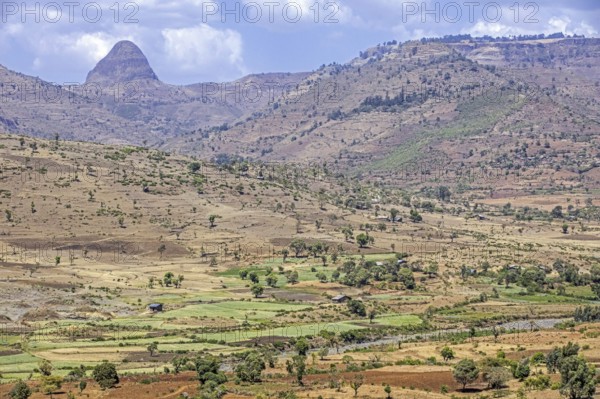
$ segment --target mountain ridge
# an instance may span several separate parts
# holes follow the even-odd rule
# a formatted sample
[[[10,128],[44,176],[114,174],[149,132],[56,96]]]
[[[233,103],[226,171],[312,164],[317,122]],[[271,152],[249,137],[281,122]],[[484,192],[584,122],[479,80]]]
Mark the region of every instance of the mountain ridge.
[[[536,148],[550,136],[563,137],[567,134],[576,140],[593,140],[592,133],[600,131],[600,107],[597,94],[600,80],[600,40],[595,38],[552,38],[552,39],[486,42],[480,40],[391,42],[369,48],[344,64],[324,65],[314,72],[254,74],[229,83],[198,83],[179,87],[152,80],[141,52],[131,57],[138,60],[135,77],[150,76],[151,79],[137,81],[135,96],[129,99],[126,92],[119,97],[110,91],[94,100],[70,92],[75,101],[33,104],[30,108],[20,106],[19,94],[3,91],[0,123],[8,132],[53,138],[56,133],[67,139],[150,146],[209,159],[225,153],[264,162],[335,162],[351,171],[391,173],[416,157],[422,160],[437,153],[452,160],[468,159],[471,152],[488,154],[477,159],[492,163],[492,152],[507,157],[502,146],[509,146],[526,129]],[[448,149],[449,143],[469,143],[475,137],[482,141],[481,149]],[[28,83],[40,81],[14,72],[0,69],[0,75],[6,74],[5,82],[20,79]],[[125,53],[137,53],[137,46],[123,42]],[[257,89],[256,95],[229,90]],[[276,86],[285,90],[273,94],[268,88]]]

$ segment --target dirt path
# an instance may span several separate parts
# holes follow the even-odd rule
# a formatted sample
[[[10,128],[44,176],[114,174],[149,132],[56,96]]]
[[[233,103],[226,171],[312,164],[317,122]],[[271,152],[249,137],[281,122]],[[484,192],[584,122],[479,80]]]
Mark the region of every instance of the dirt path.
[[[193,388],[197,385],[186,385],[184,386],[179,388],[178,390],[171,393],[170,394],[159,397],[159,399],[163,399],[177,397],[184,392],[189,391],[187,392],[191,392],[195,389]]]

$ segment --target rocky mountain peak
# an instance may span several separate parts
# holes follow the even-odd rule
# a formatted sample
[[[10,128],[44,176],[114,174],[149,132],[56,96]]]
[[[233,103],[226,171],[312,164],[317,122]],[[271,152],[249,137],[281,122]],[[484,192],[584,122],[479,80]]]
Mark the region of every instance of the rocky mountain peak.
[[[89,72],[86,79],[86,83],[112,84],[132,81],[137,80],[158,80],[157,76],[152,69],[146,57],[137,45],[127,40],[116,43],[107,56],[100,60],[93,70]]]

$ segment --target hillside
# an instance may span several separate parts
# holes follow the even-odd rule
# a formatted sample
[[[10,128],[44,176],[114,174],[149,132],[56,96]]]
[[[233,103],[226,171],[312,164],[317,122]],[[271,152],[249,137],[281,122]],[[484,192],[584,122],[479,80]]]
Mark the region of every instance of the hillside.
[[[391,184],[394,174],[415,162],[444,165],[439,167],[475,169],[483,166],[513,172],[533,166],[540,177],[549,178],[559,168],[567,174],[566,179],[584,179],[597,188],[598,134],[600,127],[598,100],[600,39],[556,39],[502,43],[467,43],[413,42],[381,45],[361,52],[361,56],[346,64],[325,66],[311,75],[299,88],[262,115],[224,131],[201,131],[178,141],[171,141],[168,146],[190,153],[201,153],[204,157],[220,153],[234,153],[253,158],[274,161],[301,162],[327,159],[346,169],[375,173]]]
[[[221,155],[211,163],[147,148],[0,135],[0,382],[0,393],[6,394],[18,378],[37,390],[31,398],[42,399],[46,378],[38,374],[43,361],[49,361],[65,392],[77,391],[80,379],[88,382],[84,394],[91,398],[168,397],[199,390],[194,360],[215,355],[228,378],[226,398],[255,398],[263,392],[321,395],[340,398],[352,395],[349,387],[330,388],[331,365],[342,371],[339,381],[349,381],[357,375],[391,384],[395,392],[425,399],[440,391],[461,393],[461,385],[452,380],[452,366],[459,360],[435,360],[444,344],[451,345],[459,357],[484,361],[488,353],[505,352],[508,359],[520,359],[538,351],[548,351],[567,338],[586,342],[585,357],[595,360],[600,352],[597,325],[570,327],[573,315],[581,315],[581,307],[597,305],[597,265],[600,246],[600,210],[597,193],[566,187],[550,196],[531,193],[505,199],[459,182],[449,190],[447,176],[437,176],[442,183],[432,187],[418,170],[414,182],[399,189],[372,179],[355,178],[327,162],[304,165],[251,162]],[[235,372],[245,355],[258,350],[271,364],[259,382],[239,384]],[[295,384],[285,365],[297,351],[301,337],[309,343],[312,362],[304,385]],[[116,365],[122,381],[115,388],[103,389],[89,377],[91,369],[107,361]],[[381,383],[362,387],[366,397],[381,397]],[[513,399],[522,382],[510,381],[507,397]],[[149,311],[151,302],[164,305],[163,311]],[[490,390],[483,384],[473,384],[479,392]],[[340,295],[352,298],[353,302],[335,300]],[[174,370],[181,358],[181,371]]]
[[[499,263],[509,252],[527,242],[544,243],[532,256],[539,260],[550,259],[570,241],[558,234],[560,219],[551,224],[546,222],[554,205],[564,204],[566,218],[572,222],[580,220],[579,232],[591,241],[573,237],[590,251],[597,245],[596,228],[592,227],[599,218],[593,195],[585,192],[565,194],[549,202],[534,196],[514,202],[507,213],[506,200],[477,195],[477,191],[455,191],[440,197],[435,190],[401,190],[348,178],[325,167],[315,166],[309,169],[221,160],[219,164],[204,164],[189,158],[140,147],[127,147],[0,136],[1,196],[0,243],[6,292],[15,292],[11,279],[27,285],[31,281],[59,281],[86,286],[101,276],[112,287],[131,291],[131,295],[138,296],[149,272],[170,267],[200,269],[185,278],[188,285],[200,284],[203,290],[219,289],[221,284],[207,267],[212,256],[216,257],[219,269],[235,267],[240,261],[248,265],[276,258],[295,239],[325,243],[331,253],[357,254],[386,253],[393,247],[395,251],[415,254],[421,263],[429,254],[434,258],[455,253],[443,262],[454,269],[461,258],[472,260],[472,250],[493,248],[499,253],[490,258]],[[376,239],[372,246],[361,248],[346,237],[345,228],[365,231]],[[29,306],[12,306],[6,297],[0,313],[17,320]],[[133,311],[110,301],[103,306],[108,314]],[[423,223],[408,222],[413,209],[423,212]],[[394,207],[404,223],[391,223],[387,218]],[[493,235],[500,225],[510,228],[502,238]],[[473,224],[478,214],[489,215],[489,220]],[[20,303],[25,298],[11,293],[9,298]],[[577,207],[566,207],[572,197],[576,198]],[[531,221],[524,232],[523,217]],[[74,302],[71,310],[88,302]],[[452,238],[459,231],[461,239]]]
[[[117,144],[143,145],[209,160],[223,153],[265,162],[328,163],[332,168],[392,184],[419,183],[445,172],[453,182],[465,175],[478,176],[486,173],[529,176],[502,182],[472,176],[474,187],[490,191],[492,182],[501,196],[515,194],[514,180],[533,190],[546,190],[567,185],[597,189],[599,181],[598,133],[600,121],[598,98],[600,39],[558,38],[514,41],[456,40],[425,40],[402,43],[390,42],[362,51],[359,56],[345,64],[330,64],[310,73],[251,75],[234,82],[171,86],[160,81],[140,49],[132,42],[121,42],[90,72],[86,85],[60,88],[34,78],[0,68],[4,86],[0,122],[7,132],[54,139],[57,134],[61,138]],[[415,182],[409,170],[418,170]]]

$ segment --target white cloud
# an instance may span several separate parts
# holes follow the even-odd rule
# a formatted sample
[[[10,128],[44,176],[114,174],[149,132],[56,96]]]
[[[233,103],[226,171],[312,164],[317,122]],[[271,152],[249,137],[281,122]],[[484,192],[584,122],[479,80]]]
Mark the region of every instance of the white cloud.
[[[33,65],[34,69],[39,69],[46,64],[45,59],[50,58],[58,57],[63,60],[70,59],[70,63],[79,63],[85,65],[93,65],[106,55],[117,41],[122,40],[135,40],[131,35],[114,35],[103,32],[92,32],[88,33],[76,32],[66,34],[62,34],[46,32],[38,32],[37,35],[28,35],[29,42],[37,55],[35,63]]]
[[[549,19],[548,23],[548,27],[545,33],[551,33],[562,32],[571,35],[573,32],[568,28],[571,23],[571,19],[567,16],[559,17],[554,16]]]
[[[551,34],[561,32],[567,35],[579,34],[583,34],[589,37],[599,34],[593,27],[582,21],[577,27],[573,24],[572,19],[568,16],[564,15],[562,16],[550,16],[545,24],[542,20],[535,24],[510,24],[506,23],[478,21],[473,25],[462,29],[460,33],[467,33],[473,36],[478,36],[489,35],[494,37],[499,36],[506,36],[544,33],[545,34]]]
[[[207,69],[213,69],[217,73],[220,69],[226,75],[235,72],[245,72],[243,57],[243,43],[241,35],[236,31],[228,29],[220,30],[211,27],[205,24],[178,29],[165,29],[161,31],[164,41],[164,51],[170,65],[174,68],[187,73],[197,71],[202,74],[207,72]]]
[[[585,22],[581,22],[580,26],[575,28],[574,27],[574,32],[579,35],[582,34],[588,37],[593,37],[598,35],[599,34],[598,30],[594,29],[595,28]]]
[[[97,62],[107,54],[118,39],[102,32],[96,32],[94,33],[81,35],[71,44],[70,51],[79,54],[89,61]]]
[[[233,9],[235,2],[241,10],[252,2],[261,8],[262,16],[260,24],[246,21],[242,13],[240,23],[235,22],[236,15],[226,15],[226,23],[221,20],[223,10],[209,18],[209,25],[203,24],[203,11],[209,0],[137,0],[137,24],[126,24],[122,22],[132,10],[123,8],[127,3],[119,3],[119,23],[114,22],[114,1],[98,0],[104,12],[102,20],[97,23],[89,23],[82,18],[80,5],[76,10],[74,23],[70,23],[64,14],[59,23],[35,23],[31,17],[23,24],[18,14],[0,26],[0,51],[3,55],[3,63],[10,68],[54,80],[82,79],[93,66],[120,40],[129,39],[139,45],[158,75],[168,83],[190,83],[205,80],[220,80],[237,79],[247,72],[246,65],[266,71],[279,70],[286,55],[295,50],[294,46],[285,47],[287,43],[308,42],[309,38],[316,40],[329,40],[335,43],[337,53],[332,52],[338,59],[349,50],[361,50],[382,40],[393,39],[404,40],[468,32],[474,36],[490,35],[495,36],[562,32],[597,36],[600,29],[597,8],[589,0],[584,8],[578,1],[564,2],[550,0],[533,15],[540,23],[524,23],[533,10],[524,8],[526,3],[519,3],[519,17],[516,21],[512,0],[496,0],[502,7],[503,17],[499,22],[485,21],[482,15],[482,5],[476,7],[473,22],[469,18],[468,8],[461,1],[462,18],[454,24],[443,18],[437,24],[433,15],[427,15],[424,23],[422,13],[408,13],[402,8],[416,4],[421,11],[434,9],[435,4],[451,4],[437,0],[421,0],[417,2],[401,2],[394,0],[274,0],[274,22],[269,21],[267,0],[213,0],[221,8]],[[314,54],[309,44],[306,59],[312,61],[301,67],[308,69],[323,62],[330,46],[314,46]],[[291,23],[296,6],[303,11],[299,23]],[[248,48],[265,48],[264,54],[248,54]],[[285,18],[282,14],[284,5],[292,3]],[[319,7],[319,13],[315,24],[315,7]],[[327,17],[333,18],[333,23],[324,23]],[[270,31],[270,37],[266,38],[265,30]],[[268,51],[274,48],[275,56]]]
[[[535,31],[529,32],[515,26],[511,26],[496,22],[497,23],[491,22],[477,21],[474,25],[464,29],[462,29],[461,33],[466,34],[470,34],[474,37],[479,37],[487,35],[494,37],[502,36],[519,35],[530,33],[540,33]]]

